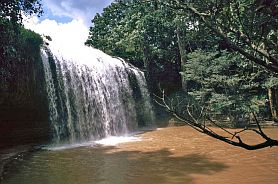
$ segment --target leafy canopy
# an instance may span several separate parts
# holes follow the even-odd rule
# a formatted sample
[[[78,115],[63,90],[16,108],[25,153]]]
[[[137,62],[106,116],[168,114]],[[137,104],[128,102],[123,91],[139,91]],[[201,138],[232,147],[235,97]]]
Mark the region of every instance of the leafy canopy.
[[[249,116],[253,111],[262,117],[268,118],[267,97],[268,80],[272,80],[274,86],[274,80],[278,79],[270,76],[258,67],[254,66],[252,62],[248,61],[243,57],[234,53],[211,51],[196,50],[188,55],[188,62],[183,66],[182,75],[187,84],[188,93],[194,97],[205,109],[210,116],[219,119],[229,119],[233,126],[237,126],[238,122],[249,120]]]
[[[20,22],[22,19],[22,14],[29,15],[36,14],[40,14],[44,11],[42,11],[42,7],[41,0],[0,0],[0,18],[6,18],[11,21],[14,22]]]
[[[39,0],[0,0],[0,57],[2,66],[6,63],[16,60],[20,60],[27,57],[27,53],[31,55],[38,50],[39,47],[42,43],[42,38],[37,34],[31,31],[24,29],[21,23],[23,14],[29,15],[36,14],[41,14],[42,10],[41,1]]]
[[[210,29],[213,34],[224,42],[227,47],[228,48],[239,53],[256,64],[260,65],[275,73],[278,73],[278,1],[274,0],[222,0],[218,1],[214,0],[168,0],[162,1],[158,0],[174,10],[183,10],[185,15],[194,16],[194,21]]]

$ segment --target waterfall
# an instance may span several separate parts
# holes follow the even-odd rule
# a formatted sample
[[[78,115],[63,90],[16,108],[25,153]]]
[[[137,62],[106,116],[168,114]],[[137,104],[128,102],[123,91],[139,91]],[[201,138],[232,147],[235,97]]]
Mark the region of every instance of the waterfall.
[[[144,75],[141,71],[120,59],[111,57],[96,49],[84,47],[81,51],[74,51],[63,53],[50,47],[41,50],[41,55],[44,68],[44,73],[49,105],[49,119],[52,125],[53,139],[54,143],[73,143],[91,140],[96,140],[108,136],[123,135],[135,130],[140,126],[145,126],[149,124],[153,121],[153,113]]]

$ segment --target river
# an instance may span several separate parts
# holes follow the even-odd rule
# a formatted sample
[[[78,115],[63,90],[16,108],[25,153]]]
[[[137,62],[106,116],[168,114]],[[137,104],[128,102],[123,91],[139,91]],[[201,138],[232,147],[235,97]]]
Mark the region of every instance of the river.
[[[278,179],[278,147],[264,149],[255,151],[248,151],[241,148],[233,147],[192,130],[189,126],[165,128],[149,131],[136,135],[134,141],[120,144],[107,146],[91,144],[66,149],[46,150],[35,152],[30,155],[26,156],[11,164],[2,184],[158,184],[219,184],[252,184],[256,183],[271,184],[277,183]],[[278,138],[278,128],[265,128],[267,134],[274,138]],[[251,142],[258,141],[256,137],[248,133],[243,136]]]

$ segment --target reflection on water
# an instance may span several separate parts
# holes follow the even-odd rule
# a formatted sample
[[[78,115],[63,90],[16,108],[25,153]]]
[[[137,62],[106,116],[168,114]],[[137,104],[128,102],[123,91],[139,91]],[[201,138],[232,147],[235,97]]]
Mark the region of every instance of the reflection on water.
[[[2,183],[7,184],[94,184],[127,184],[184,183],[188,184],[205,183],[276,183],[278,179],[277,173],[278,169],[278,148],[267,149],[256,151],[246,151],[242,149],[229,146],[223,143],[214,140],[206,136],[199,134],[187,127],[173,127],[145,133],[141,135],[142,141],[125,143],[118,146],[94,147],[82,147],[63,150],[51,151],[43,151],[35,153],[10,167],[9,172]],[[278,129],[268,129],[267,132],[277,137],[278,133]],[[246,135],[247,138],[254,139],[251,135]]]

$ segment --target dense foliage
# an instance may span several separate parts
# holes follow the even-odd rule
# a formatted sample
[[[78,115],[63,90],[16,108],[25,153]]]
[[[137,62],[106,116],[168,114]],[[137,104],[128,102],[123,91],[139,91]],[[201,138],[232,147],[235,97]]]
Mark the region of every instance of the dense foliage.
[[[37,51],[38,47],[42,42],[41,37],[37,34],[31,31],[25,30],[21,24],[23,14],[31,15],[32,14],[38,14],[42,13],[42,10],[40,0],[1,0],[0,7],[0,57],[1,61],[7,63],[12,60],[21,60],[21,57],[29,57],[25,54],[30,52],[26,51],[31,51],[30,53]]]
[[[0,16],[1,18],[5,18],[9,20],[14,23],[22,21],[22,18],[23,14],[28,15],[37,14],[41,14],[42,12],[42,6],[40,0],[0,0]]]
[[[0,26],[3,26],[1,30],[0,31],[0,38],[1,36],[0,45],[0,60],[3,62],[7,63],[10,61],[19,60],[19,61],[24,59],[27,60],[31,57],[35,55],[34,54],[39,52],[40,45],[43,43],[41,36],[32,31],[28,30],[27,30],[20,25],[15,25],[3,19],[1,20],[0,18]]]
[[[135,1],[133,2],[126,2],[112,3],[112,5],[104,9],[104,12],[100,15],[98,13],[92,21],[93,25],[90,29],[90,35],[86,43],[86,44],[102,50],[109,54],[121,57],[133,64],[146,70],[148,81],[153,91],[157,91],[158,84],[172,91],[179,89],[181,87],[180,82],[181,79],[179,74],[180,68],[180,61],[179,48],[177,43],[176,26],[174,21],[176,14],[164,5],[154,2],[145,2]]]
[[[183,65],[183,70],[182,74],[187,84],[188,93],[195,97],[211,117],[218,119],[227,120],[231,123],[231,126],[239,126],[242,121],[249,120],[251,113],[254,112],[262,117],[269,118],[270,113],[268,106],[267,89],[267,85],[269,85],[269,76],[264,71],[257,67],[252,62],[247,61],[238,54],[225,52],[219,53],[218,51],[214,52],[206,52],[201,50],[197,50],[188,54],[188,62]]]
[[[237,59],[239,62],[244,62],[247,66],[250,61],[256,64],[255,66],[250,68],[249,76],[256,75],[257,71],[254,67],[260,66],[265,68],[258,69],[263,73],[266,68],[269,72],[265,74],[268,82],[263,86],[267,86],[268,90],[259,90],[255,96],[262,96],[263,93],[268,95],[268,103],[272,117],[276,121],[278,121],[278,85],[277,81],[278,65],[278,34],[277,30],[278,16],[278,2],[276,1],[255,0],[223,1],[204,0],[188,1],[170,0],[168,1],[160,1],[164,4],[168,5],[168,7],[174,10],[183,10],[187,16],[194,16],[194,21],[192,22],[198,23],[197,28],[203,27],[207,28],[214,39],[218,39],[218,46],[220,51],[225,49],[230,53],[235,52],[244,57]],[[262,84],[265,77],[259,75],[258,83]],[[223,75],[230,75],[227,70],[223,71]],[[245,91],[245,93],[252,94],[252,89]],[[228,107],[229,110],[233,111],[237,108]],[[217,104],[221,104],[221,99],[219,99]],[[237,114],[245,112],[243,111],[238,111]],[[238,71],[242,73],[241,69],[238,67]],[[216,82],[221,83],[220,79]],[[207,79],[211,79],[210,75]],[[237,77],[233,76],[234,80]],[[249,99],[243,98],[247,101]],[[228,100],[227,104],[231,102]]]
[[[7,92],[7,89],[11,87],[6,85],[15,85],[16,80],[21,76],[14,71],[17,71],[16,66],[28,66],[27,62],[32,63],[35,61],[39,60],[39,51],[40,47],[43,42],[41,36],[32,31],[25,29],[21,24],[23,14],[34,14],[42,12],[40,1],[36,0],[1,0],[0,9],[0,80],[0,86],[2,97],[0,100],[5,97],[4,92]]]
[[[167,0],[162,2],[174,10],[174,9],[183,10],[189,16],[195,16],[195,21],[211,30],[215,37],[219,37],[228,48],[239,53],[250,60],[264,67],[273,72],[278,73],[278,44],[277,40],[278,34],[277,30],[278,20],[278,1],[272,0],[230,0],[226,1],[204,0],[185,1],[177,0]]]
[[[277,23],[278,9],[277,1],[244,0],[236,1],[231,0],[227,1],[201,0],[192,1],[168,0],[149,0],[145,1],[131,0],[118,0],[105,9],[102,14],[98,14],[92,21],[93,25],[90,29],[90,35],[86,44],[102,50],[109,54],[121,57],[134,64],[145,69],[148,81],[152,92],[158,93],[158,83],[162,83],[161,88],[170,88],[173,84],[177,85],[172,92],[180,88],[178,77],[174,77],[174,80],[169,80],[173,73],[181,73],[183,78],[183,85],[184,91],[189,93],[213,115],[223,119],[229,119],[235,122],[241,119],[248,119],[251,112],[259,113],[261,117],[268,118],[272,111],[272,118],[277,119],[278,103],[277,86],[278,56]]]

